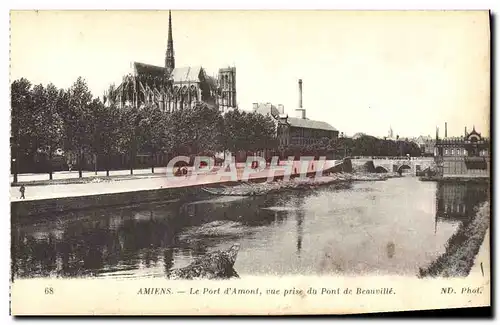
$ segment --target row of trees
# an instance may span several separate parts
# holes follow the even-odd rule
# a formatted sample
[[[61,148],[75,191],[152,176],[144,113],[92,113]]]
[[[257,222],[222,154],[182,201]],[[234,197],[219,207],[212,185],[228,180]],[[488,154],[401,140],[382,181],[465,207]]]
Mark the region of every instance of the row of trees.
[[[345,155],[352,156],[405,156],[408,154],[413,157],[421,155],[421,150],[417,144],[413,142],[401,139],[395,141],[393,140],[381,139],[368,135],[364,135],[356,139],[350,138],[340,138],[337,143],[337,150],[345,152]]]
[[[14,81],[11,86],[12,125],[11,134],[12,155],[15,160],[14,168],[16,176],[19,163],[33,164],[36,156],[45,155],[50,162],[56,149],[60,149],[75,156],[80,177],[82,177],[82,163],[88,155],[105,157],[109,160],[104,163],[105,169],[109,175],[110,164],[109,157],[120,155],[128,155],[132,174],[137,153],[148,153],[153,157],[158,154],[181,155],[213,155],[224,150],[237,151],[258,151],[271,149],[276,147],[275,125],[271,118],[255,113],[248,113],[237,110],[222,115],[219,110],[204,103],[199,103],[192,109],[166,113],[153,106],[118,108],[115,104],[105,105],[100,99],[93,96],[84,79],[80,77],[69,89],[59,89],[52,84],[34,86],[24,78]],[[49,175],[52,180],[52,169],[49,163]],[[153,173],[155,159],[151,160]]]
[[[291,156],[299,157],[300,156],[325,156],[331,159],[339,159],[348,156],[394,156],[392,157],[410,155],[414,157],[421,155],[421,151],[417,144],[413,142],[401,139],[395,141],[391,140],[379,139],[372,136],[365,135],[358,138],[344,138],[332,139],[324,138],[314,143],[302,145],[291,145],[280,147],[278,151],[281,155],[286,157]]]
[[[228,150],[234,153],[239,151],[250,152],[265,151],[286,157],[303,155],[314,156],[403,156],[407,154],[414,156],[420,155],[420,150],[416,144],[406,141],[382,140],[366,135],[356,139],[347,138],[333,139],[324,138],[314,144],[278,146],[275,122],[268,116],[236,110],[221,114],[218,109],[199,102],[193,109],[165,113],[153,106],[118,108],[112,101],[105,105],[100,99],[93,96],[84,79],[80,77],[69,89],[60,89],[53,85],[33,85],[24,78],[14,81],[11,86],[11,102],[12,110],[11,137],[12,157],[16,159],[13,168],[16,176],[20,164],[25,166],[24,170],[32,170],[37,158],[44,155],[50,177],[52,179],[52,161],[55,150],[60,149],[75,158],[80,177],[82,176],[83,163],[87,157],[104,157],[99,161],[108,174],[113,164],[109,157],[128,156],[131,173],[133,173],[135,158],[139,153],[147,153],[153,158],[157,155],[213,155],[217,152]],[[151,168],[154,173],[154,159],[151,159]]]

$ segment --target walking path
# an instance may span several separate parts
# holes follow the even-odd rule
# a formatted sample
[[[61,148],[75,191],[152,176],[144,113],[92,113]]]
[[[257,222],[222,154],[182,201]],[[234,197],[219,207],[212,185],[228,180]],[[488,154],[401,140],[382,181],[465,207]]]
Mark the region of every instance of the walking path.
[[[94,180],[87,183],[69,184],[61,184],[34,186],[26,186],[25,195],[26,199],[20,199],[19,185],[10,187],[10,195],[11,201],[25,201],[55,198],[70,197],[128,192],[166,188],[177,188],[190,186],[203,185],[222,183],[236,180],[227,173],[223,176],[216,173],[193,174],[185,176],[175,177],[167,177],[165,169],[163,171],[163,177],[158,172],[158,177],[152,177],[142,176],[134,170],[135,177],[130,179],[122,180],[104,180],[94,177]],[[276,176],[283,176],[287,167],[281,166],[275,170],[267,169],[248,174],[248,179],[253,179]],[[325,162],[325,166],[321,170],[333,167],[342,161],[329,160]],[[308,166],[307,173],[316,172],[319,167],[317,161]],[[244,168],[237,168],[236,176],[238,181],[243,178]],[[293,174],[295,169],[300,173],[300,162],[295,162],[291,169]],[[33,179],[40,175],[33,175]],[[126,171],[116,171],[119,172],[128,172]]]
[[[40,173],[28,173],[24,174],[18,174],[18,182],[45,181],[49,180],[49,173],[38,174]],[[125,176],[144,175],[151,174],[151,168],[146,169],[133,169],[133,175],[130,175],[130,170],[113,170],[109,172],[109,176]],[[70,171],[61,171],[53,173],[53,180],[79,179],[79,174],[77,170]],[[97,173],[93,171],[83,171],[82,176],[84,178],[93,178],[106,176],[106,171],[97,171]],[[166,167],[155,167],[155,174],[166,174]],[[14,177],[10,174],[10,181],[13,182]]]

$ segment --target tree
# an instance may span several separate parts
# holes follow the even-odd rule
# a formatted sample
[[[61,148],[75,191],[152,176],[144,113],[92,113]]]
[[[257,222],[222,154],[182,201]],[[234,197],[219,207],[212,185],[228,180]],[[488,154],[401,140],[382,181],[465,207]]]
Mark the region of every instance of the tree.
[[[275,149],[277,145],[276,132],[276,124],[272,118],[258,113],[247,113],[236,109],[225,114],[223,120],[223,134],[222,141],[224,148],[233,152],[240,151],[252,152],[261,151],[265,151]]]
[[[247,136],[245,134],[246,130],[245,123],[245,117],[247,113],[236,109],[226,113],[224,116],[224,120],[223,127],[224,129],[222,141],[224,148],[232,152],[235,152],[239,150],[247,150],[246,142],[245,140]]]
[[[32,103],[31,83],[26,78],[22,78],[11,83],[11,144],[12,158],[14,161],[13,167],[14,183],[17,183],[18,179],[20,152],[23,152],[28,154],[32,151],[32,147],[34,136],[33,124]]]
[[[92,139],[91,143],[92,151],[96,158],[100,155],[106,157],[105,165],[106,175],[109,176],[110,162],[110,156],[116,154],[119,150],[118,146],[120,135],[119,123],[120,119],[120,111],[114,104],[107,107],[99,99],[94,99],[90,105],[90,109],[92,120]]]
[[[120,133],[118,145],[119,151],[120,153],[124,154],[128,153],[129,157],[130,169],[130,174],[133,175],[134,164],[136,156],[138,149],[138,127],[140,119],[139,110],[135,107],[124,107],[121,112],[119,122],[119,127]]]
[[[191,155],[209,151],[214,152],[223,150],[223,139],[222,134],[224,126],[223,118],[217,108],[208,105],[204,103],[197,103],[192,109],[175,111],[170,114],[165,124],[165,144],[173,153],[183,155]]]
[[[277,144],[276,137],[276,126],[274,122],[271,117],[267,116],[257,113],[251,113],[247,115],[247,119],[246,128],[248,136],[248,145],[250,150],[255,151],[259,151],[264,150],[271,149],[275,148]]]
[[[63,121],[59,114],[60,96],[59,90],[52,84],[48,84],[45,88],[41,85],[35,86],[33,90],[34,117],[35,121],[34,127],[37,141],[37,151],[41,153],[46,159],[47,166],[50,180],[53,180],[53,168],[52,163],[54,150],[58,147],[61,142],[63,129]]]
[[[110,84],[104,96],[103,97],[103,104],[106,106],[116,106],[116,99],[118,91],[117,90],[115,84]]]
[[[76,153],[78,169],[80,179],[82,176],[82,166],[84,158],[84,153],[90,149],[91,143],[91,126],[89,122],[91,119],[89,109],[92,102],[92,95],[88,88],[86,82],[81,76],[77,80],[69,90],[66,99],[68,100],[67,109],[63,117],[65,125],[65,143],[66,149]]]
[[[138,130],[140,141],[140,149],[150,153],[151,161],[151,168],[153,174],[154,172],[156,154],[164,148],[164,120],[163,113],[156,106],[148,105],[139,111],[139,119]]]

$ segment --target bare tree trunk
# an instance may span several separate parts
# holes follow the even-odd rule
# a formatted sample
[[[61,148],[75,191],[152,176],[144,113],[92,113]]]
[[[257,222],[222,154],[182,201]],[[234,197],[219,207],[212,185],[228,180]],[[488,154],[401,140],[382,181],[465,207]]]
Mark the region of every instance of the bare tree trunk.
[[[11,160],[12,159],[14,163],[12,166],[13,178],[13,183],[17,183],[18,181],[18,172],[19,168],[18,159],[19,161],[18,153],[19,151],[17,142],[17,138],[12,142],[11,146],[12,150],[11,154],[12,154]]]
[[[106,176],[109,177],[109,163],[110,159],[109,154],[105,157],[107,157],[106,160]]]
[[[95,175],[97,175],[97,154],[94,153],[94,165]]]
[[[83,153],[81,149],[79,149],[77,157],[78,161],[77,163],[78,165],[79,178],[82,178],[82,169],[83,157]]]
[[[135,159],[134,152],[133,148],[131,148],[130,153],[130,163],[129,161],[130,167],[130,175],[133,175],[134,161]]]
[[[48,165],[49,171],[49,180],[52,180],[53,179],[53,175],[52,160],[52,146],[49,146],[49,167]]]
[[[154,151],[151,151],[151,169],[153,174],[154,174],[155,160],[155,156]]]

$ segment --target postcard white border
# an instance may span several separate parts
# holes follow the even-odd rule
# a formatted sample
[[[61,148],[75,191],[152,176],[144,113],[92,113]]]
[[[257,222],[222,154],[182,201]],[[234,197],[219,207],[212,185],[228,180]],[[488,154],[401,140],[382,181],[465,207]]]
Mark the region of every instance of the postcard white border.
[[[475,0],[463,1],[458,0],[452,1],[433,1],[429,0],[423,1],[384,1],[380,0],[375,3],[369,0],[361,1],[324,1],[312,0],[304,2],[296,1],[275,1],[269,0],[239,1],[237,7],[233,1],[212,1],[208,6],[206,1],[180,1],[176,0],[168,2],[168,7],[173,9],[180,8],[198,8],[203,7],[208,8],[261,9],[286,9],[290,8],[303,9],[309,8],[320,9],[373,9],[377,10],[390,9],[489,9],[498,14],[499,2],[494,0],[484,1]],[[120,1],[118,7],[116,3],[104,1],[89,0],[91,1],[74,1],[70,3],[63,1],[46,1],[42,3],[35,1],[2,1],[2,10],[4,26],[1,30],[4,48],[1,53],[5,56],[4,64],[0,66],[5,70],[4,74],[5,85],[1,88],[1,94],[5,107],[1,111],[3,124],[5,122],[4,132],[8,133],[9,114],[8,110],[9,96],[8,89],[9,81],[8,74],[9,67],[5,62],[9,61],[8,41],[9,37],[8,14],[10,9],[31,9],[35,8],[44,9],[135,9],[162,8],[167,10],[165,2],[160,1]],[[1,161],[3,168],[4,185],[2,189],[6,192],[1,196],[5,203],[1,205],[5,209],[3,230],[5,231],[4,240],[9,242],[9,246],[5,245],[2,254],[2,261],[4,265],[2,272],[5,288],[4,293],[10,291],[6,280],[9,276],[10,264],[10,234],[9,211],[8,178],[9,162],[5,159]],[[7,134],[5,134],[1,141],[3,152],[9,152]],[[8,315],[8,294],[3,295],[5,310],[4,315]],[[495,38],[492,42],[498,43],[498,33],[494,33]],[[11,317],[5,321],[14,321]],[[496,53],[493,60],[499,57]],[[491,91],[496,92],[497,87]],[[494,252],[499,252],[495,248]]]

